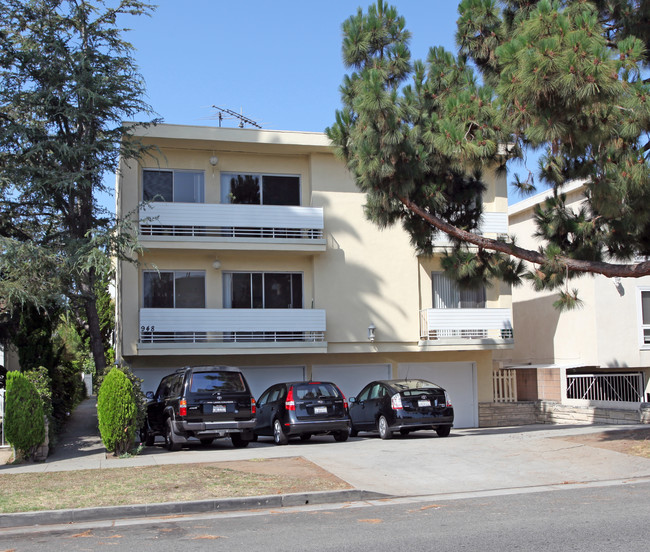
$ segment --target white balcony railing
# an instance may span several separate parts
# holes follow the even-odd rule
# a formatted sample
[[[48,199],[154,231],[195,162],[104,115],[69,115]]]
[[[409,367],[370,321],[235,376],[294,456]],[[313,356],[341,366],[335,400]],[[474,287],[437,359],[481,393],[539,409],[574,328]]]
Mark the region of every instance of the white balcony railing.
[[[492,234],[503,235],[508,233],[508,216],[507,212],[484,212],[482,215],[481,221],[478,229],[474,232],[479,235]],[[445,246],[450,244],[449,236],[443,232],[438,232],[434,244],[436,245]]]
[[[145,236],[240,238],[269,238],[313,241],[323,239],[324,220],[322,208],[290,206],[187,203],[173,203],[153,202],[140,209],[140,235]]]
[[[323,343],[325,334],[326,315],[324,310],[308,309],[182,309],[141,308],[140,313],[140,343],[213,343],[268,342],[289,343],[294,342]]]
[[[511,310],[502,308],[470,308],[452,309],[440,308],[438,309],[425,309],[420,312],[420,336],[421,340],[452,339],[509,339],[513,338],[512,317]]]

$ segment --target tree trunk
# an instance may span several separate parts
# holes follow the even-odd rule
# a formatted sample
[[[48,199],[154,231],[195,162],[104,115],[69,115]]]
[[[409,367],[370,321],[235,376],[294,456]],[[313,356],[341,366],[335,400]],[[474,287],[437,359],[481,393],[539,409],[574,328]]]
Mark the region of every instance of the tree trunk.
[[[95,291],[95,270],[92,268],[86,273],[87,279],[81,283],[82,297],[87,323],[90,342],[90,348],[92,353],[97,376],[104,375],[106,371],[106,361],[99,318],[97,310]]]

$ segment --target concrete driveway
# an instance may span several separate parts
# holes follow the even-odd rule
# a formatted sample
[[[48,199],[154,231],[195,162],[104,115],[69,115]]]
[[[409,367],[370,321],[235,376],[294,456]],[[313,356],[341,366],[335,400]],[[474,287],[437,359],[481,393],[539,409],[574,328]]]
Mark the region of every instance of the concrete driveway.
[[[418,432],[384,441],[373,435],[363,433],[342,443],[335,442],[331,436],[315,436],[309,442],[291,441],[287,446],[275,446],[270,439],[263,438],[244,449],[234,449],[228,439],[217,440],[207,449],[197,444],[177,452],[169,452],[161,446],[148,447],[137,457],[125,459],[107,458],[97,432],[94,401],[90,399],[81,404],[73,414],[66,434],[55,452],[46,462],[0,467],[0,474],[11,473],[61,471],[202,462],[213,462],[263,458],[302,456],[359,489],[401,496],[456,493],[650,477],[650,459],[633,456],[563,440],[566,436],[634,428],[640,426],[557,426],[541,425],[510,428],[453,430],[448,438],[440,438],[432,431]]]

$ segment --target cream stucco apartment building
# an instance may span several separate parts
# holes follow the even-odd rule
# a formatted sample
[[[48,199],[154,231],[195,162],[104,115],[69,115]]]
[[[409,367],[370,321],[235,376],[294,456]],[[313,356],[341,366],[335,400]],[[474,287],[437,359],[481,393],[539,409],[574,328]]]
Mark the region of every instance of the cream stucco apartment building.
[[[139,238],[144,249],[138,264],[120,263],[117,269],[117,360],[130,366],[143,381],[143,391],[154,390],[162,376],[184,365],[221,364],[241,366],[256,397],[271,383],[293,380],[328,380],[336,382],[347,396],[354,395],[370,380],[398,377],[425,377],[450,391],[456,414],[456,427],[477,427],[481,408],[493,401],[493,354],[513,346],[510,288],[501,284],[467,295],[441,275],[438,257],[418,257],[401,227],[380,230],[363,216],[364,195],[359,192],[342,162],[335,158],[326,135],[317,133],[189,126],[162,125],[138,131],[145,142],[158,147],[153,157],[122,165],[117,180],[117,213],[139,217]],[[504,176],[489,180],[482,231],[491,236],[507,232],[507,188]]]
[[[582,308],[561,313],[552,306],[557,294],[553,292],[535,292],[529,284],[513,289],[513,313],[517,339],[512,350],[498,352],[496,365],[502,368],[501,376],[512,376],[514,385],[495,399],[503,403],[493,405],[492,409],[501,410],[501,416],[517,423],[528,421],[574,422],[627,422],[650,421],[650,412],[645,403],[650,400],[650,277],[613,279],[598,275],[581,277],[570,282],[568,287],[577,289],[583,304]],[[540,245],[534,236],[534,208],[552,194],[548,190],[509,207],[510,234],[516,236],[518,245],[535,250]],[[584,199],[582,182],[573,182],[564,188],[567,206],[577,209]],[[504,403],[517,402],[510,408]],[[499,417],[491,411],[493,420]]]

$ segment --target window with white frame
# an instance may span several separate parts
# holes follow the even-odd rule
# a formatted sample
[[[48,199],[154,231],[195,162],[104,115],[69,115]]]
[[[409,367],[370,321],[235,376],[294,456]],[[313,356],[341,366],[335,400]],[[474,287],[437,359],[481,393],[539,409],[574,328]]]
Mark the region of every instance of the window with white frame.
[[[441,272],[432,272],[433,298],[433,308],[485,308],[485,290],[484,285],[478,288],[466,289],[460,288],[456,282]]]
[[[143,308],[205,308],[205,272],[201,271],[143,271]]]
[[[282,205],[300,206],[300,177],[293,175],[279,175],[244,173],[221,173],[221,202],[233,204]]]
[[[164,170],[144,169],[142,174],[143,196],[143,201],[189,203],[205,203],[205,180],[203,171],[177,170]]]
[[[267,309],[299,309],[303,307],[303,279],[301,273],[248,272],[227,272],[223,274],[224,290],[224,308]]]
[[[639,317],[640,339],[640,347],[646,349],[650,349],[650,287],[645,288],[638,288],[638,309]]]

